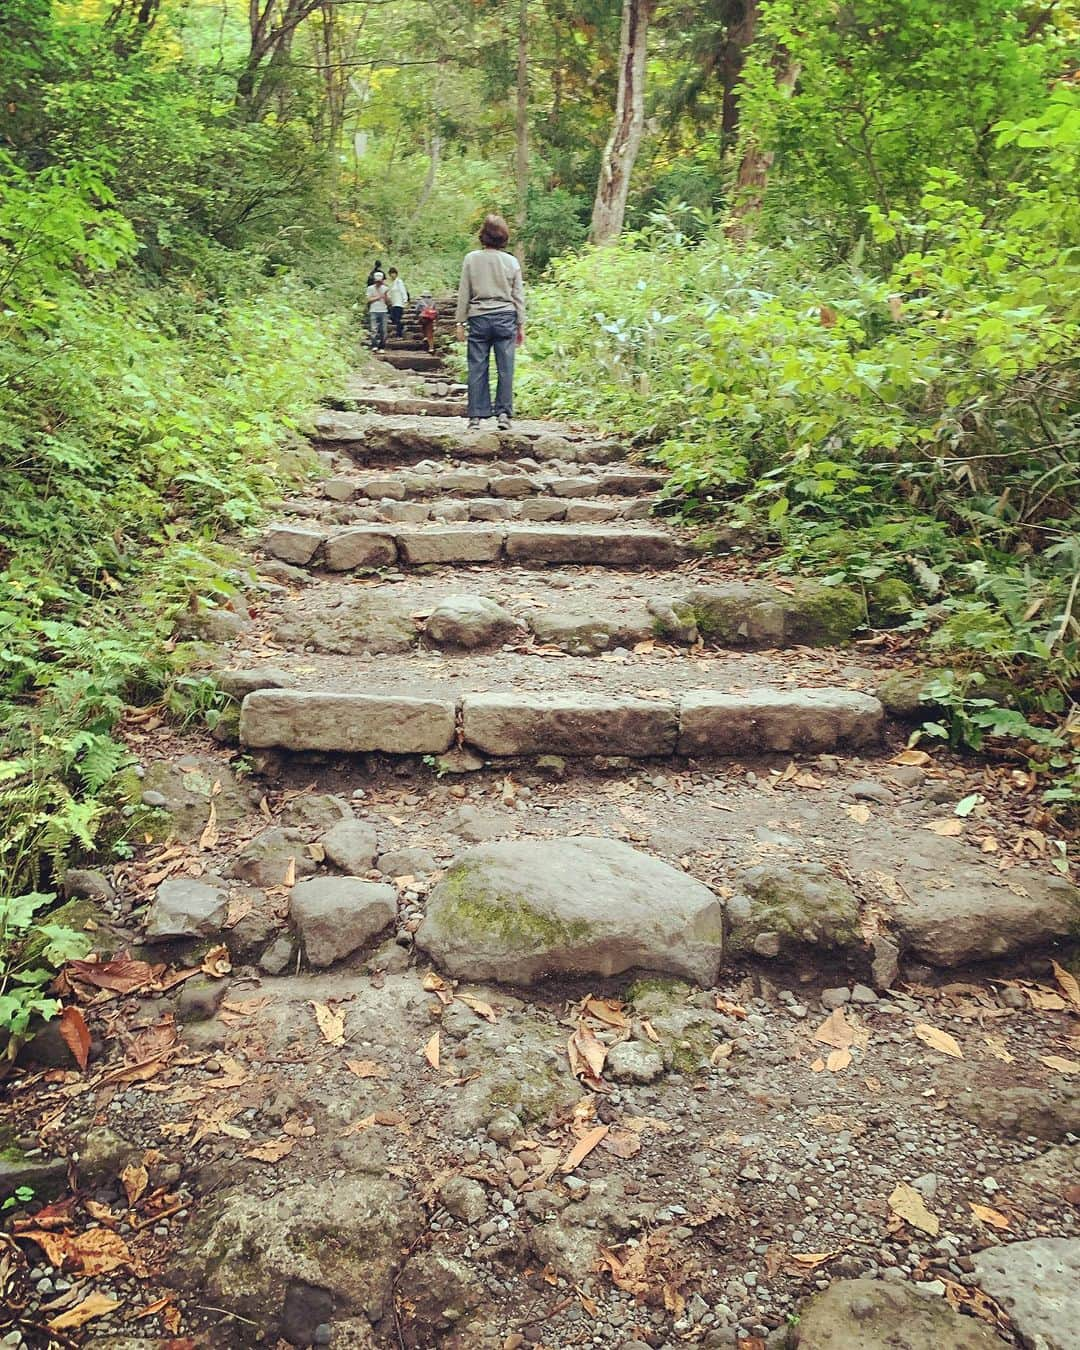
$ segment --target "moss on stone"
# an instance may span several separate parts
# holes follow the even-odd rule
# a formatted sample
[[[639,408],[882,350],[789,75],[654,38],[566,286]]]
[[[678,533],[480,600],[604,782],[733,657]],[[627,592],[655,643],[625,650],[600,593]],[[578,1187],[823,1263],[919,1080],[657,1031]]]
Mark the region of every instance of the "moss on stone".
[[[462,862],[451,868],[440,885],[439,922],[461,936],[475,935],[478,939],[493,936],[517,950],[545,949],[585,942],[591,936],[591,925],[584,920],[562,922],[538,913],[520,896],[494,890],[476,877],[468,863]]]
[[[626,999],[639,1014],[646,1015],[667,1010],[677,1005],[683,1004],[690,995],[690,986],[684,982],[673,978],[651,977],[643,977],[633,981],[626,991]]]
[[[823,645],[841,643],[850,639],[855,630],[866,622],[866,610],[862,595],[851,587],[831,586],[807,582],[798,587],[794,602],[789,611],[785,635],[789,642]]]
[[[916,606],[912,589],[901,578],[883,577],[873,583],[870,588],[869,613],[870,619],[876,626],[883,627],[902,622],[910,616]]]
[[[857,898],[844,883],[817,866],[793,867],[773,867],[766,865],[747,874],[747,890],[750,896],[748,911],[740,915],[735,904],[729,907],[730,930],[728,945],[730,952],[748,952],[754,950],[754,941],[761,933],[777,933],[784,949],[808,945],[829,948],[855,946],[861,941]]]
[[[915,719],[931,711],[935,706],[925,692],[935,680],[942,677],[946,672],[931,669],[915,671],[893,671],[876,686],[875,693],[889,715],[903,719]]]

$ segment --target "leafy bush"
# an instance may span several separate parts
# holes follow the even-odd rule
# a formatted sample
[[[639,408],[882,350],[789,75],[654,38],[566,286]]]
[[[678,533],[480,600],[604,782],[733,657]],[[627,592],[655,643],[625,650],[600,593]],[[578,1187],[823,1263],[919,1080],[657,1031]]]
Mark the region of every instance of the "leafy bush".
[[[14,897],[0,895],[0,1055],[12,1056],[35,1016],[48,1020],[58,1012],[60,1004],[46,992],[57,968],[66,961],[86,955],[90,944],[85,935],[41,919],[38,914],[56,898],[51,894],[30,893]]]

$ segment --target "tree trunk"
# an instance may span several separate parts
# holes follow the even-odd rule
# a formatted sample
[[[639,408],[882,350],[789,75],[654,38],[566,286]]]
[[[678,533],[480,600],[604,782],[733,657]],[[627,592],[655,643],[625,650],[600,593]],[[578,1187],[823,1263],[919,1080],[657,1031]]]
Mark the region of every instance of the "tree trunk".
[[[648,29],[653,0],[623,0],[616,106],[612,130],[603,155],[593,212],[590,239],[595,244],[607,244],[617,239],[623,227],[631,176],[644,133],[644,87],[647,51]]]
[[[519,0],[517,54],[516,99],[515,115],[517,212],[515,253],[520,263],[524,266],[526,249],[524,235],[527,222],[528,185],[529,169],[528,107],[529,93],[528,38],[528,0]]]
[[[774,158],[774,152],[763,147],[752,131],[745,139],[734,186],[731,212],[727,230],[732,237],[745,240],[753,231],[754,221],[762,205],[770,171]],[[788,60],[787,64],[777,69],[776,86],[789,97],[792,93],[801,71],[800,63]]]
[[[720,65],[722,84],[721,143],[724,148],[730,148],[736,141],[739,118],[739,83],[748,49],[755,39],[757,27],[759,0],[743,0],[740,14],[737,10],[729,27]]]

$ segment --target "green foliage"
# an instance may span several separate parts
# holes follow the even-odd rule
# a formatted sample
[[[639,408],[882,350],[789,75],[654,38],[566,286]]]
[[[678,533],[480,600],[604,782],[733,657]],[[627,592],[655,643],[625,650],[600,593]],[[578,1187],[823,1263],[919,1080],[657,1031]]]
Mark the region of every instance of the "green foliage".
[[[0,895],[0,1043],[8,1057],[13,1056],[33,1017],[49,1019],[59,1011],[60,1003],[46,992],[57,968],[66,961],[84,956],[91,946],[86,936],[42,919],[39,914],[55,897],[49,894],[27,893],[16,896]]]

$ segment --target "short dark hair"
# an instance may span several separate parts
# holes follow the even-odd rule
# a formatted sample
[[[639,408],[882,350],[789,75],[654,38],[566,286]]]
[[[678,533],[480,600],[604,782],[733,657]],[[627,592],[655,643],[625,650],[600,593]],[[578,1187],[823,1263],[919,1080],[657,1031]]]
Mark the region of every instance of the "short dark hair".
[[[501,215],[494,213],[489,213],[485,218],[479,234],[480,243],[487,247],[504,248],[509,240],[509,228],[507,222]]]
[[[393,267],[389,268],[390,275],[398,275],[398,269]]]

